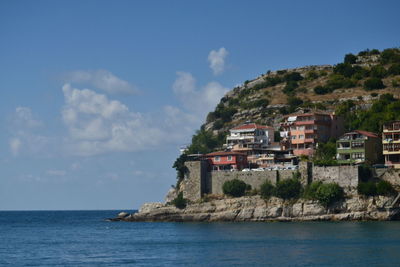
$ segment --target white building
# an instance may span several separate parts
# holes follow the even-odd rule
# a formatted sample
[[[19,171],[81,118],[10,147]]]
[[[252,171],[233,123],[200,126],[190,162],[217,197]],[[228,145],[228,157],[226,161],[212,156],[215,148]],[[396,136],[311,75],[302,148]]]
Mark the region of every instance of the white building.
[[[274,129],[269,126],[264,126],[258,125],[254,123],[248,123],[243,125],[236,127],[230,130],[230,134],[227,138],[227,147],[230,149],[237,150],[260,149],[264,149],[268,147],[274,140]]]

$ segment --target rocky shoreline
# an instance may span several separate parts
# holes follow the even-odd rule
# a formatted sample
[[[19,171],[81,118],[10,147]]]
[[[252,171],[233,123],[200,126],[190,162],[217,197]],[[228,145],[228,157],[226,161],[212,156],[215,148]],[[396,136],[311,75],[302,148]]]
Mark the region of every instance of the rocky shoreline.
[[[288,222],[293,221],[357,221],[368,220],[387,221],[400,219],[400,208],[394,208],[389,205],[393,202],[394,197],[377,196],[375,197],[364,197],[356,195],[346,199],[331,206],[326,208],[321,205],[316,201],[302,199],[290,201],[272,197],[266,201],[259,196],[248,196],[237,198],[227,198],[189,204],[185,209],[179,209],[172,205],[160,203],[145,203],[138,212],[133,214],[121,213],[115,218],[109,220],[114,221],[141,222],[257,222],[280,221]]]

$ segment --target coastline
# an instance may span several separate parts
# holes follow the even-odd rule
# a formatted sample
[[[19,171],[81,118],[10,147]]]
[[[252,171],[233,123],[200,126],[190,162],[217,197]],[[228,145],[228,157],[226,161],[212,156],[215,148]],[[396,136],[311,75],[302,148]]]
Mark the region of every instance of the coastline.
[[[145,203],[136,214],[121,213],[116,217],[108,220],[113,221],[140,222],[272,222],[276,221],[280,222],[309,221],[390,221],[400,219],[400,208],[390,206],[395,197],[378,196],[372,197],[364,197],[356,195],[327,207],[322,206],[316,201],[302,199],[296,200],[283,200],[275,197],[265,200],[258,196],[248,196],[236,198],[227,198],[194,203],[189,204],[183,209],[179,209],[172,205],[160,203]]]

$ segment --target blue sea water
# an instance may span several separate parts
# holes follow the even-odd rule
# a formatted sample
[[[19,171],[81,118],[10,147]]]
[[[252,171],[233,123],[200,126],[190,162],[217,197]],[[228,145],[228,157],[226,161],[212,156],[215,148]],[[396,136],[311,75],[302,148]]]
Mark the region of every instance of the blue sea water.
[[[21,266],[174,266],[400,266],[400,222],[318,222],[296,223],[142,223],[108,222],[103,219],[113,217],[120,211],[1,211],[0,216],[0,265]]]

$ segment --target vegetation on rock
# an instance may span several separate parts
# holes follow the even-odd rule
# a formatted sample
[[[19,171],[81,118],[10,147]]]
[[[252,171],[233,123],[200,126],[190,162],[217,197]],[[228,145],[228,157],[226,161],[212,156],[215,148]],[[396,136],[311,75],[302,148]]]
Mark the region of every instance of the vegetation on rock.
[[[223,185],[222,189],[224,194],[234,197],[239,197],[243,196],[248,188],[248,185],[244,182],[238,179],[234,179],[232,180],[226,181]]]
[[[361,194],[367,196],[374,196],[379,195],[388,196],[393,195],[396,191],[390,183],[386,181],[382,180],[380,180],[380,181],[376,183],[375,181],[361,182],[358,185],[357,189],[359,194]]]
[[[293,199],[299,198],[301,191],[302,187],[300,182],[299,179],[293,178],[289,179],[283,180],[282,181],[278,181],[276,185],[275,191],[276,196],[283,199]]]
[[[183,197],[183,192],[180,192],[177,197],[173,200],[172,200],[171,204],[172,204],[177,208],[182,209],[186,208],[187,204],[187,200]]]
[[[262,198],[267,199],[274,195],[275,191],[275,187],[272,184],[272,183],[267,180],[260,186],[260,194]]]

